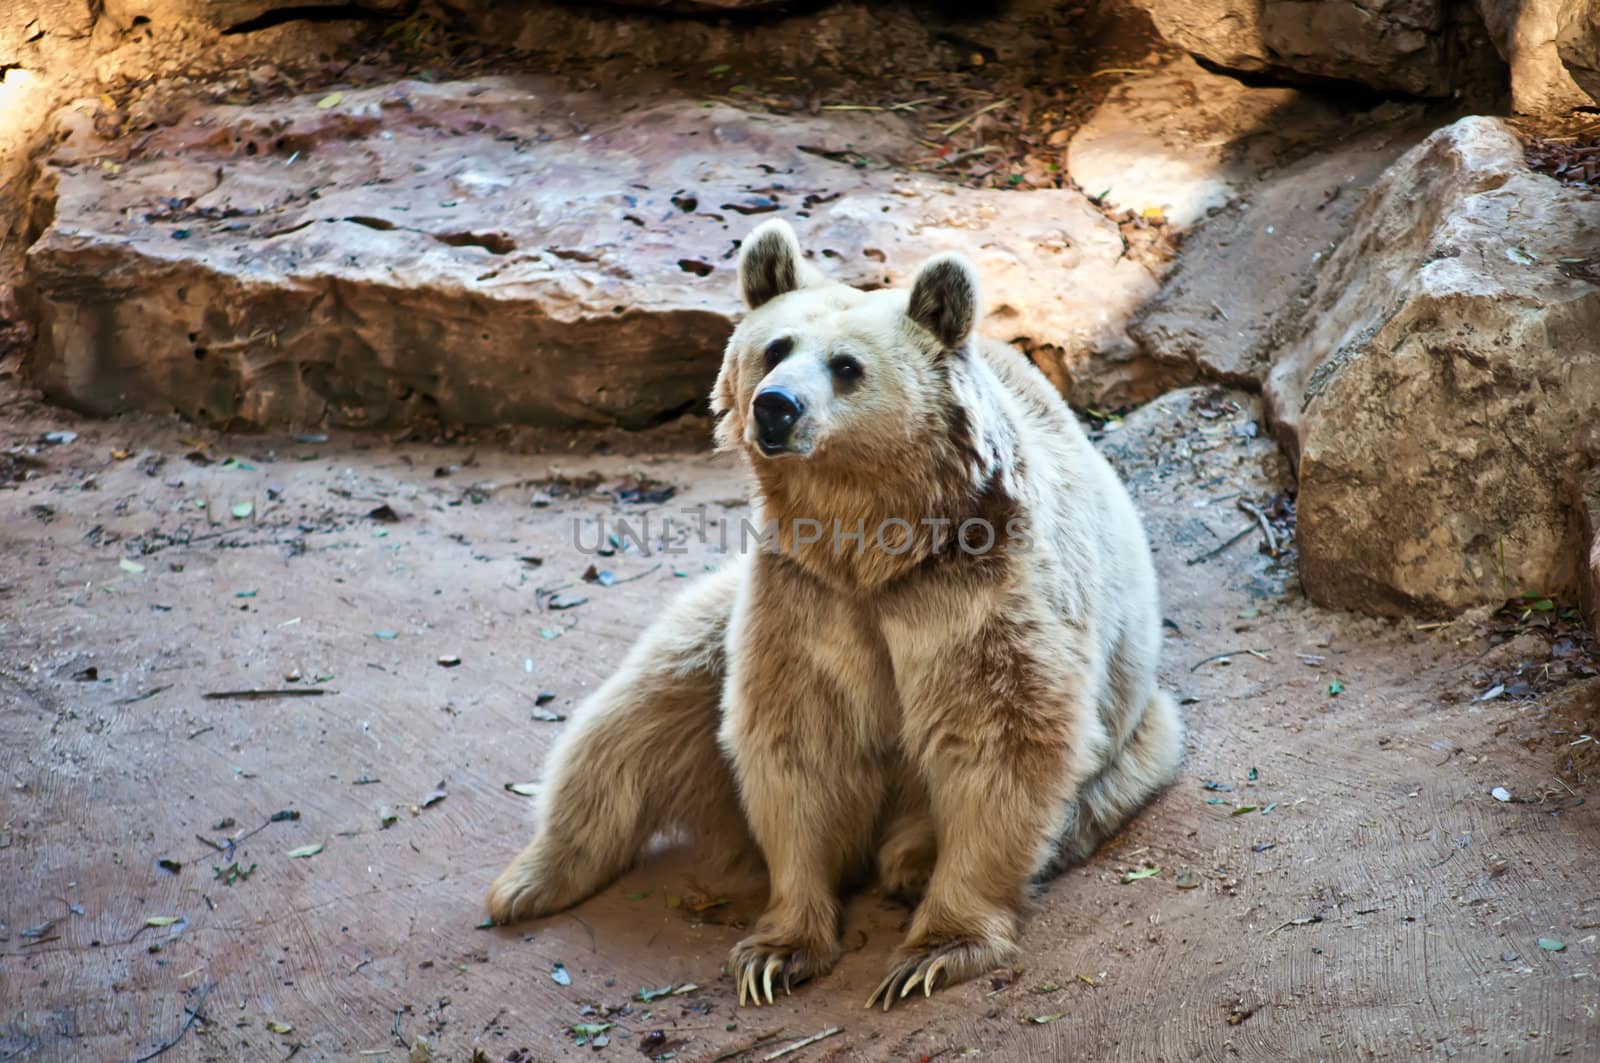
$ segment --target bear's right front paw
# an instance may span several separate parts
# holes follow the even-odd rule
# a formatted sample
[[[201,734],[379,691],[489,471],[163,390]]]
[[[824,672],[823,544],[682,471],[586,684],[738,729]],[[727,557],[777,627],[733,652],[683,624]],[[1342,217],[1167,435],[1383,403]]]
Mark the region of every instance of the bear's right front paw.
[[[774,1003],[774,978],[780,979],[778,984],[787,995],[792,987],[829,971],[837,958],[837,948],[824,952],[815,948],[776,942],[766,935],[758,934],[737,943],[730,955],[730,968],[738,986],[739,1005],[751,1004],[760,1007],[764,993],[766,1004]]]

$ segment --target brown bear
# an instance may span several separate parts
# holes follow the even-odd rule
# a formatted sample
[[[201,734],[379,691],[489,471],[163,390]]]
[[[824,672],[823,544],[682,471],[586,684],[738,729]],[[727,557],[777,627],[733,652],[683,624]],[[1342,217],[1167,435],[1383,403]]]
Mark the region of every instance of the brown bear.
[[[719,444],[743,452],[757,482],[757,525],[771,534],[681,597],[579,710],[547,758],[535,839],[492,884],[488,910],[501,923],[557,911],[588,897],[619,875],[656,833],[680,830],[736,852],[755,844],[771,882],[768,909],[730,956],[741,1004],[828,972],[840,955],[840,890],[871,869],[886,890],[918,900],[908,932],[868,1005],[964,980],[1013,961],[1033,882],[1092,851],[1169,780],[1181,755],[1182,727],[1174,702],[1155,683],[1162,631],[1150,549],[1128,494],[1046,378],[1010,347],[978,338],[978,278],[959,255],[926,262],[907,291],[863,291],[825,279],[805,261],[791,228],[775,220],[756,229],[740,248],[739,281],[749,312],[732,334],[712,399]]]

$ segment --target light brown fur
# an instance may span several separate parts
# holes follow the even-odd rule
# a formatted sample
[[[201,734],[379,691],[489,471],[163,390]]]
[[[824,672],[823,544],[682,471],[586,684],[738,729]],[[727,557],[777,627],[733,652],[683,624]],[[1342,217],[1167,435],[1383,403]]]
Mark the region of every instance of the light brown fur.
[[[1043,376],[1009,347],[976,340],[977,281],[963,259],[944,255],[925,266],[911,292],[863,292],[825,281],[805,263],[787,225],[768,222],[744,242],[739,271],[750,313],[733,334],[713,397],[720,444],[746,452],[759,487],[761,516],[781,533],[684,596],[578,713],[548,759],[536,838],[491,887],[489,911],[499,922],[552,912],[578,902],[620,874],[654,832],[686,829],[737,851],[756,843],[770,876],[769,908],[730,957],[741,1002],[826,972],[839,957],[840,890],[871,869],[888,891],[920,900],[874,1002],[972,977],[1015,960],[1031,883],[1062,864],[1084,859],[1170,778],[1181,753],[1181,726],[1174,702],[1154,685],[1161,636],[1154,575],[1142,528],[1126,492]],[[789,454],[766,458],[752,445],[751,398],[776,381],[806,400]],[[996,549],[968,554],[949,540],[971,519],[996,529]],[[888,518],[909,521],[915,532],[879,550],[872,533]],[[859,361],[865,376],[847,385],[829,367],[842,351]],[[793,351],[769,367],[764,351],[785,336]],[[819,542],[804,543],[797,519],[825,525]],[[847,534],[866,528],[865,544],[833,538],[834,521]],[[951,521],[943,538],[924,518]]]

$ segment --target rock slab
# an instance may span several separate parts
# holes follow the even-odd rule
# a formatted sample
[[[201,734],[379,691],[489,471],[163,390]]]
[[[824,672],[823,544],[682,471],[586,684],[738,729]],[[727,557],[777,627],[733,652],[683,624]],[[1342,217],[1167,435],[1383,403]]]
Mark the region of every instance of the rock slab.
[[[1530,592],[1559,594],[1577,591],[1580,537],[1571,488],[1600,458],[1600,286],[1587,278],[1600,260],[1600,193],[1563,184],[1527,169],[1520,140],[1498,119],[1466,118],[1440,131],[1402,157],[1380,180],[1347,236],[1319,276],[1298,333],[1273,365],[1263,392],[1278,435],[1298,464],[1298,531],[1303,580],[1310,597],[1325,605],[1381,614],[1457,610]]]
[[[1134,0],[1149,12],[1157,28],[1170,42],[1227,69],[1350,81],[1381,90],[1424,96],[1445,96],[1497,73],[1498,62],[1484,41],[1476,18],[1463,19],[1471,10],[1450,0],[1379,0],[1355,4],[1347,0]]]
[[[958,249],[975,260],[987,286],[986,332],[1024,343],[1075,400],[1098,401],[1118,384],[1095,367],[1133,351],[1126,319],[1156,288],[1150,271],[1126,258],[1118,228],[1076,191],[1005,192],[967,189],[892,170],[885,161],[918,147],[897,119],[755,115],[720,103],[668,97],[626,105],[542,80],[499,78],[439,85],[417,82],[246,106],[197,103],[136,140],[104,141],[95,134],[96,102],[79,103],[59,116],[59,144],[36,188],[35,217],[49,221],[28,254],[28,290],[41,330],[29,371],[50,398],[95,413],[169,409],[212,425],[398,424],[426,415],[466,424],[647,425],[702,404],[737,312],[733,261],[740,237],[768,215],[789,218],[822,268],[858,285],[900,284],[932,253]]]

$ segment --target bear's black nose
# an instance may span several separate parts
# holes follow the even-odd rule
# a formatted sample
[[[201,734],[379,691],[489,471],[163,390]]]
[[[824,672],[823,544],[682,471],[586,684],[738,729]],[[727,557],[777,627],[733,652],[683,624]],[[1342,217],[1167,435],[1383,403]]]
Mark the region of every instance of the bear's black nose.
[[[757,441],[764,453],[772,454],[782,451],[793,427],[803,412],[803,406],[799,399],[786,389],[774,386],[758,392],[753,401],[753,410],[757,428]]]

